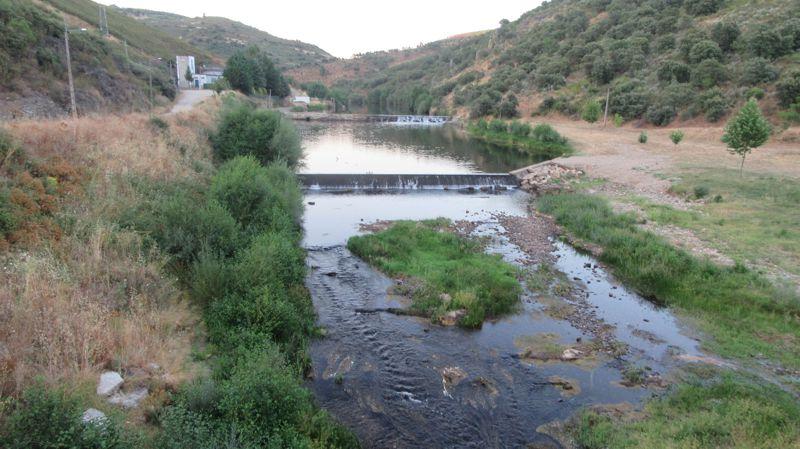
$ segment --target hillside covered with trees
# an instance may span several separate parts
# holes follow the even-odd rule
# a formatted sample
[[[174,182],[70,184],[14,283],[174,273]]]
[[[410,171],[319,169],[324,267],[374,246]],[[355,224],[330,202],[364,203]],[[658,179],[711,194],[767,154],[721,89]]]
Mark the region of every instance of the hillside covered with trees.
[[[138,9],[119,9],[124,13],[147,25],[162,31],[215,55],[222,59],[227,59],[237,52],[255,45],[281,68],[285,69],[305,65],[322,63],[334,59],[329,53],[314,45],[299,41],[280,38],[250,26],[222,17],[198,17],[192,18],[170,13]]]
[[[156,103],[175,96],[174,84],[170,79],[170,64],[176,54],[195,54],[200,64],[212,60],[210,54],[123,15],[114,12],[112,8],[107,8],[108,36],[98,30],[98,17],[99,5],[89,0],[49,0],[45,2],[33,2],[21,0],[0,0],[0,93],[0,117],[7,119],[64,115],[69,109],[69,95],[64,38],[65,19],[70,31],[70,49],[78,112],[143,110],[149,106],[150,79],[152,75],[153,96]]]
[[[610,114],[626,121],[640,121],[659,126],[681,121],[719,122],[750,97],[758,98],[767,115],[778,120],[797,120],[797,98],[800,94],[800,5],[799,1],[677,0],[553,0],[525,14],[514,22],[505,20],[493,31],[435,43],[405,52],[402,58],[364,57],[318,67],[319,79],[365,101],[369,111],[401,113],[453,113],[474,118],[486,116],[514,117],[520,115],[557,113],[578,119],[587,108],[593,113],[610,92]],[[304,81],[313,81],[306,70]]]

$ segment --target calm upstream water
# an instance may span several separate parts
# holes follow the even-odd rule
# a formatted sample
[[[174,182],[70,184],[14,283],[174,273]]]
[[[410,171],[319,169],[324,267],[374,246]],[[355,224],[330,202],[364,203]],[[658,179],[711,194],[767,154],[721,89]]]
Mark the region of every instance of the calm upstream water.
[[[474,234],[490,238],[489,251],[501,254],[508,262],[520,264],[525,255],[505,238],[494,214],[526,216],[529,197],[521,191],[467,194],[444,190],[334,193],[315,191],[306,192],[305,235],[309,269],[307,280],[325,337],[314,342],[310,348],[315,377],[308,382],[320,405],[357,433],[366,448],[451,448],[560,447],[553,439],[537,431],[538,426],[567,417],[584,405],[599,403],[638,402],[652,391],[620,386],[621,369],[628,362],[666,372],[675,353],[699,355],[696,341],[682,334],[674,317],[622,287],[590,259],[564,244],[556,244],[556,266],[570,279],[580,279],[576,286],[604,322],[615,327],[615,337],[632,347],[625,362],[613,359],[584,363],[531,363],[520,359],[518,342],[543,333],[553,334],[563,344],[592,338],[566,321],[549,317],[531,293],[525,293],[519,312],[472,331],[432,324],[426,320],[370,310],[405,306],[407,300],[388,293],[394,282],[370,267],[344,248],[347,238],[360,232],[360,226],[377,220],[445,218],[478,222]],[[306,149],[305,173],[461,173],[504,172],[535,162],[465,138],[449,127],[418,128],[373,124],[304,124],[299,125]],[[577,387],[566,393],[552,384],[553,376],[572,381]]]

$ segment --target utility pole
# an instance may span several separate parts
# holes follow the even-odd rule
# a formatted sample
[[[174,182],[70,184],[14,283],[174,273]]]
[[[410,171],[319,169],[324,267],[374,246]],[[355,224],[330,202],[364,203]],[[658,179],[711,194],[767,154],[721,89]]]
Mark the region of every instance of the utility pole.
[[[69,41],[69,31],[65,16],[64,16],[64,35],[66,56],[69,88],[70,99],[71,115],[73,120],[78,118],[77,117],[76,100],[75,96],[73,76],[72,73],[70,52]]]
[[[99,5],[99,31],[104,37],[108,37],[109,33],[106,10],[105,6]]]
[[[605,108],[603,126],[604,128],[606,125],[608,112],[610,95],[610,86],[607,90],[607,95],[605,104]]]

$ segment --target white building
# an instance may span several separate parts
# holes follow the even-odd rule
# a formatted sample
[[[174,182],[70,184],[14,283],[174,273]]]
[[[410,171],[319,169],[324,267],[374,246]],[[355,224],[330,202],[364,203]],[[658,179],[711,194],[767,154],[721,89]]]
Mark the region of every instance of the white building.
[[[194,56],[176,56],[176,71],[179,88],[190,88],[194,87],[194,80],[191,81],[187,80],[186,75],[188,69],[193,79],[196,73],[195,60]]]
[[[203,73],[198,73],[193,76],[193,87],[198,88],[202,88],[207,85],[212,84],[223,77],[224,69],[214,67],[203,70]]]

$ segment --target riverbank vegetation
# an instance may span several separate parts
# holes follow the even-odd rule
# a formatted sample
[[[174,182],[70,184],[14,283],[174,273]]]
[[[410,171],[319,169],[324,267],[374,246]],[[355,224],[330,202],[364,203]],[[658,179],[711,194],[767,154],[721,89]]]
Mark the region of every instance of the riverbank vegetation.
[[[484,140],[490,143],[539,157],[543,159],[549,159],[572,154],[574,150],[566,139],[548,124],[538,124],[533,127],[527,123],[517,121],[507,122],[497,119],[488,121],[481,119],[468,125],[467,129],[471,136]]]
[[[517,270],[498,256],[485,254],[479,243],[457,235],[448,229],[450,222],[441,219],[418,222],[402,221],[395,223],[387,229],[373,234],[351,237],[346,246],[354,253],[390,276],[402,278],[406,292],[414,300],[410,308],[437,321],[455,319],[460,326],[473,328],[480,327],[483,321],[509,313],[518,303],[521,290]]]
[[[587,410],[578,414],[573,423],[575,441],[580,449],[667,448],[697,448],[766,449],[795,447],[800,439],[800,429],[796,424],[800,419],[800,405],[792,395],[773,385],[732,373],[720,373],[713,370],[693,375],[668,395],[649,401],[638,418],[622,420],[599,409]]]
[[[707,346],[724,356],[743,359],[758,357],[776,361],[788,369],[800,368],[800,348],[795,343],[800,333],[800,302],[793,291],[776,287],[766,278],[740,264],[728,267],[716,265],[708,261],[700,260],[677,248],[651,233],[637,229],[635,216],[628,214],[615,214],[607,202],[601,198],[577,193],[544,196],[538,200],[538,209],[550,215],[584,246],[599,247],[599,259],[613,267],[616,276],[633,287],[644,296],[692,315],[704,331],[712,337]]]
[[[241,447],[358,447],[357,440],[314,405],[312,394],[301,385],[301,377],[309,363],[304,349],[314,332],[314,313],[304,281],[305,263],[300,243],[301,194],[292,168],[273,151],[266,166],[251,156],[220,156],[221,167],[214,168],[207,134],[217,135],[224,127],[215,125],[219,99],[213,110],[172,117],[160,124],[139,116],[119,118],[114,127],[99,118],[93,128],[88,118],[78,122],[80,150],[62,151],[73,139],[72,129],[29,123],[19,125],[11,134],[24,137],[21,147],[82,160],[80,190],[56,198],[53,221],[61,235],[43,240],[12,240],[12,251],[28,241],[28,253],[7,253],[8,269],[1,273],[11,288],[2,290],[1,362],[4,397],[0,411],[0,442],[3,447],[44,447],[56,440],[75,447],[216,448],[232,444]],[[34,198],[21,202],[26,185],[32,193],[72,186],[66,178],[49,179],[36,170],[4,177],[10,192],[3,204],[15,227],[6,236],[12,236],[27,217],[16,213],[21,204],[45,213]],[[116,369],[129,380],[148,386],[149,395],[138,409],[121,411],[93,394],[100,370]],[[102,425],[81,423],[81,411],[90,406],[106,411],[110,421]],[[227,105],[219,120],[241,112],[238,105]],[[270,142],[281,128],[258,127],[274,134],[260,137]]]

